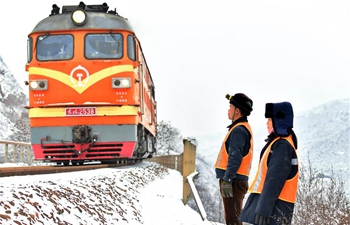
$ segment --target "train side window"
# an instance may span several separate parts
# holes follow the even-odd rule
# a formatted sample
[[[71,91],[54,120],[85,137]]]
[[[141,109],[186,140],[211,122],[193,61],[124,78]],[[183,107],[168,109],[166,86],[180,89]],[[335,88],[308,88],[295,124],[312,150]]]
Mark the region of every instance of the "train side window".
[[[127,44],[128,48],[127,50],[128,58],[129,58],[134,61],[136,61],[135,42],[134,37],[132,35],[128,35],[127,40]]]
[[[151,92],[151,96],[154,101],[155,101],[155,88],[153,84],[153,82],[150,88]]]
[[[84,52],[85,58],[90,59],[121,59],[123,56],[123,36],[119,33],[109,33],[107,34],[89,34],[85,36],[85,47]]]
[[[29,63],[31,62],[33,57],[33,53],[32,49],[34,48],[32,48],[33,44],[33,39],[30,37],[27,41],[27,62]]]
[[[65,60],[74,58],[73,57],[73,36],[71,35],[42,35],[37,38],[35,49],[36,47],[36,56],[39,61]]]

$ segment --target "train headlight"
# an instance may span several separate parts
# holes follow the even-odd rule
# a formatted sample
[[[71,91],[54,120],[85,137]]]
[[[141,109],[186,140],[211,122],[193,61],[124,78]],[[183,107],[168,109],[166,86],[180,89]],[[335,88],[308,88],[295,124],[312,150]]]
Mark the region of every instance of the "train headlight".
[[[131,86],[131,82],[130,78],[112,78],[112,88],[129,88]]]
[[[30,91],[31,90],[47,90],[48,88],[48,81],[46,80],[33,80],[29,82]]]
[[[76,24],[74,25],[80,26],[85,24],[87,20],[87,17],[85,11],[78,9],[79,10],[75,10],[72,14],[72,21]]]

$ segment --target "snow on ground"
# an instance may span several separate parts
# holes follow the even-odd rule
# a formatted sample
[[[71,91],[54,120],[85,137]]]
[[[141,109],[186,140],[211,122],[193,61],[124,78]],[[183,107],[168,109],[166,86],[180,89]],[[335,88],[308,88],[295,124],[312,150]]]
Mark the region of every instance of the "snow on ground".
[[[0,224],[46,224],[69,224],[76,225],[101,224],[114,225],[134,224],[153,225],[157,224],[178,225],[217,224],[208,220],[203,221],[199,213],[182,203],[182,176],[179,171],[169,169],[153,162],[143,162],[135,167],[129,166],[118,168],[109,168],[90,171],[51,174],[47,175],[19,176],[0,178]]]

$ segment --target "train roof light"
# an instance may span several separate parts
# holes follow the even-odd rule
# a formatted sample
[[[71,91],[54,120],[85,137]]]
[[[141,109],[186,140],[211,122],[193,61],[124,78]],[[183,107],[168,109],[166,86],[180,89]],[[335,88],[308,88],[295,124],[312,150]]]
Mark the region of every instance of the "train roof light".
[[[77,10],[75,10],[72,14],[72,19],[75,24],[76,25],[80,26],[85,24],[87,20],[87,18],[86,14],[83,10],[79,9]]]

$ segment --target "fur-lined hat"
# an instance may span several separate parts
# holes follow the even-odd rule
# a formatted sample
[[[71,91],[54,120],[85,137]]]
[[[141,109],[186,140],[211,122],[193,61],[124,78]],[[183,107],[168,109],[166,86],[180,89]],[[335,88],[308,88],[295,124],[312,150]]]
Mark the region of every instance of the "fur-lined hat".
[[[271,118],[272,120],[274,132],[279,136],[288,136],[290,133],[290,129],[293,128],[293,109],[291,103],[287,102],[281,102],[279,103],[267,103],[265,109],[265,118]]]
[[[252,106],[253,106],[253,102],[249,97],[242,93],[238,93],[232,96],[228,94],[226,96],[227,99],[230,100],[230,104],[231,104],[243,111],[248,117],[253,109]]]

